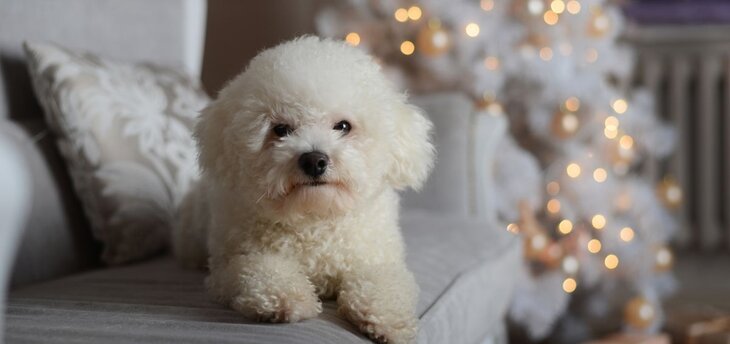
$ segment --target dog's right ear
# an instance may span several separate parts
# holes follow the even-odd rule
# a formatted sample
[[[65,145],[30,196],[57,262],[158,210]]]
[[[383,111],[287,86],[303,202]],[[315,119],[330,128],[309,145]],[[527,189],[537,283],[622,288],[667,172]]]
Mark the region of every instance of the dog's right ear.
[[[410,187],[415,190],[420,190],[427,178],[434,164],[435,150],[430,138],[433,124],[425,115],[421,109],[406,103],[398,103],[392,116],[395,120],[395,130],[391,146],[392,164],[387,177],[395,189],[400,190]]]
[[[218,179],[222,179],[227,180],[226,175],[225,162],[231,153],[227,151],[225,143],[226,133],[226,128],[230,126],[232,118],[231,112],[225,105],[219,101],[214,101],[202,110],[195,128],[194,136],[197,142],[199,154],[198,161],[202,171],[212,175]]]

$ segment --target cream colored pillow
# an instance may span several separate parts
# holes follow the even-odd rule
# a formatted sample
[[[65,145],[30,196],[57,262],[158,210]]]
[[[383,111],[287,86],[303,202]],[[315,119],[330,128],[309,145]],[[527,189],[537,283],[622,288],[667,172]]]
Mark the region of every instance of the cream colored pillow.
[[[190,133],[198,113],[209,100],[197,81],[174,69],[145,64],[131,64],[116,62],[89,54],[76,52],[50,44],[25,43],[25,48],[30,72],[37,96],[44,109],[47,122],[64,157],[76,190],[91,224],[94,236],[104,243],[103,260],[108,263],[116,264],[144,258],[165,248],[174,216],[174,210],[198,175],[195,143]]]

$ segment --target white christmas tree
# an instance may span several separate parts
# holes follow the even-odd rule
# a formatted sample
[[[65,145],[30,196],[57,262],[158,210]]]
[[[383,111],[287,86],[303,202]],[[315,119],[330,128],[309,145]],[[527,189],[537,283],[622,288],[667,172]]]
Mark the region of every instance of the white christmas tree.
[[[508,116],[513,137],[501,143],[496,169],[499,215],[507,229],[525,237],[525,265],[509,315],[516,323],[524,325],[533,339],[545,338],[557,324],[574,339],[621,327],[628,331],[655,331],[662,322],[660,298],[674,286],[670,272],[673,255],[666,245],[677,224],[670,211],[681,203],[681,189],[668,177],[656,186],[642,172],[649,164],[669,154],[674,138],[671,130],[656,119],[650,94],[632,88],[632,51],[617,44],[623,19],[616,5],[600,0],[389,0],[353,0],[324,9],[317,18],[318,29],[323,35],[343,39],[372,53],[394,79],[414,94],[453,89],[471,96],[482,113]]]

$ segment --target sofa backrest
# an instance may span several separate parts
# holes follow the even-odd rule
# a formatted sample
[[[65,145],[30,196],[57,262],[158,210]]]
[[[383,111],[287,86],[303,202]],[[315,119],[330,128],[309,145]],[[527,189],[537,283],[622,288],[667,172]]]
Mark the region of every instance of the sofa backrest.
[[[33,192],[30,222],[24,234],[14,269],[11,287],[52,278],[85,269],[98,263],[98,246],[91,237],[87,223],[73,191],[65,166],[55,147],[54,139],[47,129],[42,112],[35,99],[24,60],[22,42],[26,40],[52,42],[77,50],[83,50],[123,61],[144,61],[182,68],[194,76],[199,76],[201,66],[204,35],[206,0],[8,0],[0,3],[0,131],[20,144],[31,171]]]
[[[504,116],[495,116],[475,109],[472,101],[460,92],[431,94],[411,97],[411,102],[425,111],[434,125],[432,140],[437,151],[435,166],[423,189],[417,192],[411,190],[403,193],[402,206],[404,212],[415,211],[424,211],[479,218],[489,221],[496,221],[496,208],[494,200],[493,173],[494,156],[499,142],[506,134],[507,122]]]

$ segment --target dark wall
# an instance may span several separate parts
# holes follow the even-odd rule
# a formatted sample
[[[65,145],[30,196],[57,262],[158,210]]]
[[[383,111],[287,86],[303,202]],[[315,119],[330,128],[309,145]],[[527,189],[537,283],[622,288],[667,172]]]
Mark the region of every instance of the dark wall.
[[[202,72],[203,84],[213,97],[227,81],[239,73],[256,53],[265,48],[273,46],[282,41],[307,33],[314,33],[314,18],[317,7],[323,0],[208,0],[207,30]]]

